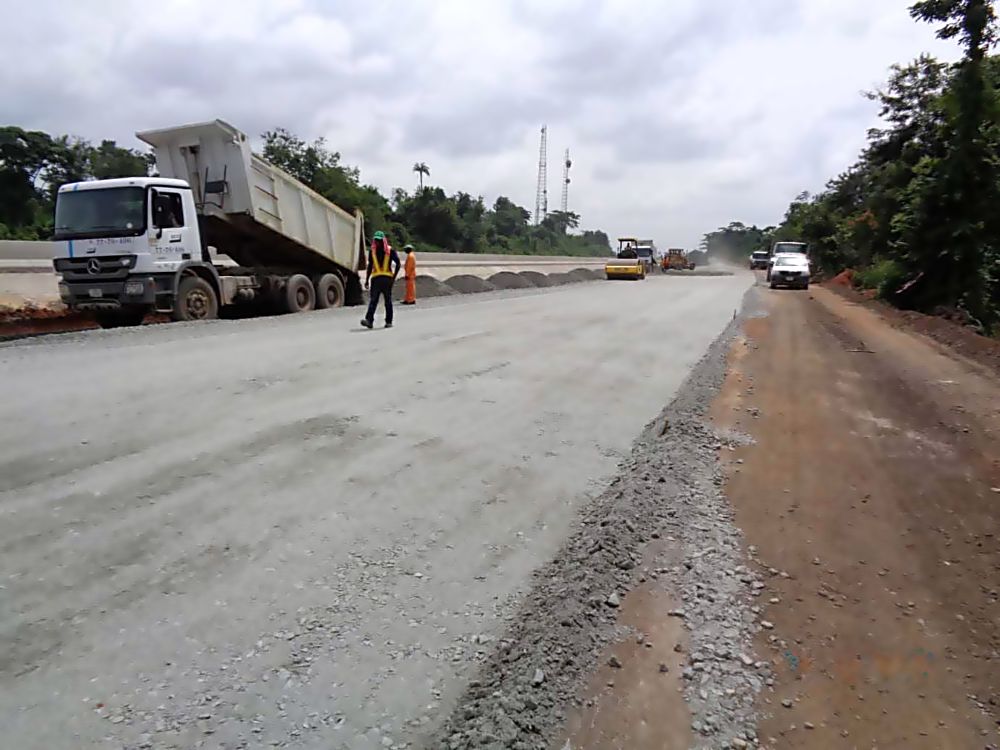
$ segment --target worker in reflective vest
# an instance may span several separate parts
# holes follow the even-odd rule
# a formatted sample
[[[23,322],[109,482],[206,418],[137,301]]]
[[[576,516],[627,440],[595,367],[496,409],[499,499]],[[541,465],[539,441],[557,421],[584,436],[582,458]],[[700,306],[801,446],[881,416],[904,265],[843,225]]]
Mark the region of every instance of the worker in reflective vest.
[[[398,255],[391,247],[383,232],[378,230],[374,235],[368,258],[365,289],[370,289],[370,299],[366,317],[361,321],[361,325],[369,329],[373,327],[374,319],[380,297],[384,297],[385,309],[385,328],[391,328],[393,319],[392,296],[393,285],[400,269],[400,261]]]
[[[408,244],[403,247],[406,252],[406,256],[404,264],[405,294],[403,304],[408,305],[413,305],[416,301],[416,263],[414,249],[413,245]]]

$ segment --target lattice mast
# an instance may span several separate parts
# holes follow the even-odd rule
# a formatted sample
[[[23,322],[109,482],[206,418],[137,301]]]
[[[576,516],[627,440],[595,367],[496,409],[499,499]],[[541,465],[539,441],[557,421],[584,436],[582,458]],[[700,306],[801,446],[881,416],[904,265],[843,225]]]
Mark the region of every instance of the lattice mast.
[[[569,171],[572,165],[569,150],[567,147],[564,157],[561,204],[561,211],[564,213],[568,212],[568,189],[570,182]]]
[[[542,220],[546,217],[548,212],[547,199],[547,128],[544,124],[541,129],[536,199],[535,216],[535,225],[540,224]]]

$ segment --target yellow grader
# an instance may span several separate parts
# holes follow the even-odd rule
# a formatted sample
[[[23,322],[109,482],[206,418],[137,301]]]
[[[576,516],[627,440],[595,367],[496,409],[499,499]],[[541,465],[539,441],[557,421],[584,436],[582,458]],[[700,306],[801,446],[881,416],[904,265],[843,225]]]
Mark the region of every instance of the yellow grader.
[[[670,270],[694,270],[696,264],[689,260],[686,254],[682,249],[672,248],[667,251],[663,256],[661,263],[661,271],[665,273]]]

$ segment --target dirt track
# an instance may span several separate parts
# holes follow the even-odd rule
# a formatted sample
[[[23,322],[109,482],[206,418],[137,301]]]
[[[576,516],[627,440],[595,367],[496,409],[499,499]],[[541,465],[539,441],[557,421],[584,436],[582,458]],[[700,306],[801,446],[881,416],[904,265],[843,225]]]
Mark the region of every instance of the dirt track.
[[[756,443],[729,454],[727,491],[747,540],[769,577],[762,619],[774,625],[757,636],[758,653],[772,660],[777,678],[774,693],[763,692],[758,706],[766,716],[759,728],[762,741],[783,748],[980,748],[997,746],[1000,714],[1000,384],[993,373],[920,336],[892,328],[875,313],[821,288],[804,293],[782,292],[766,294],[768,316],[748,321],[745,344],[733,347],[730,374],[715,408],[716,423],[750,433]]]

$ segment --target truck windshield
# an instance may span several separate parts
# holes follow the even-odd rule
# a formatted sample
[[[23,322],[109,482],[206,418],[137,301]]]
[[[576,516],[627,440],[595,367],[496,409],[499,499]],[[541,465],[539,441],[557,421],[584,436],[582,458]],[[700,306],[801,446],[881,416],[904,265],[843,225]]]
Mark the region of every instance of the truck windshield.
[[[804,254],[806,251],[806,245],[801,243],[783,242],[775,243],[774,250],[774,255],[785,253],[795,253]]]
[[[55,239],[134,236],[142,234],[145,230],[145,200],[146,192],[143,187],[121,187],[61,192],[57,195],[55,214]]]
[[[648,258],[652,256],[653,252],[651,248],[645,247],[641,247],[636,249],[637,255],[642,258]]]
[[[808,262],[807,258],[801,253],[786,253],[775,257],[775,265],[792,267],[807,266]]]

